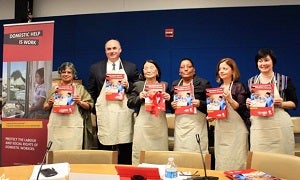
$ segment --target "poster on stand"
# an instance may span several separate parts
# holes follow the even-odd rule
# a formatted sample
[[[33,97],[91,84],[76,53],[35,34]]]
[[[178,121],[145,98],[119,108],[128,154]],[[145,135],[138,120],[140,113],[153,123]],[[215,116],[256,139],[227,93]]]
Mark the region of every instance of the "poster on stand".
[[[2,87],[2,127],[1,152],[2,166],[20,165],[27,164],[38,164],[42,161],[47,145],[47,126],[49,114],[42,109],[42,105],[45,100],[47,92],[51,88],[52,82],[51,73],[52,75],[53,51],[54,21],[47,21],[43,22],[26,23],[12,24],[4,24],[3,47],[3,64]]]

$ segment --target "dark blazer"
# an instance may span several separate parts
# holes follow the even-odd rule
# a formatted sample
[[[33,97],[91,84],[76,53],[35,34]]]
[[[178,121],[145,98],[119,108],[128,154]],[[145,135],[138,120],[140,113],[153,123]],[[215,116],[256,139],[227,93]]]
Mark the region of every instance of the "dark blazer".
[[[251,123],[249,118],[250,116],[250,112],[248,108],[246,106],[246,100],[249,96],[250,98],[250,93],[247,88],[243,83],[237,81],[232,84],[231,91],[232,98],[239,103],[239,106],[237,110],[236,110],[241,117],[243,119],[248,130],[249,131]]]
[[[100,93],[106,77],[106,69],[108,60],[103,60],[92,65],[89,71],[90,75],[89,76],[87,84],[87,89],[94,101],[95,104]],[[129,88],[125,90],[129,93],[132,88],[134,82],[138,81],[139,73],[137,67],[134,63],[128,62],[130,61],[121,60],[122,62],[123,67],[121,66],[119,68],[124,68],[125,72],[126,72],[129,84]]]

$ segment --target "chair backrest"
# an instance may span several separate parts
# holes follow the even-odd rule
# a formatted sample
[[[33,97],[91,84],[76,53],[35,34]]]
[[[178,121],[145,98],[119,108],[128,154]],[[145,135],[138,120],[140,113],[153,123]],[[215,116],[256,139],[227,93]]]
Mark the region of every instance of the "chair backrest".
[[[166,114],[168,129],[168,143],[169,149],[167,150],[171,151],[174,150],[174,136],[175,120],[175,114],[167,113]]]
[[[300,169],[299,171],[300,163],[300,157],[295,156],[291,155],[274,153],[264,152],[257,152],[253,151],[255,152],[248,152],[247,168],[251,168],[265,172],[270,174],[276,177],[285,179],[290,180],[294,180],[299,179],[300,175]]]
[[[49,151],[48,156],[47,163],[49,164],[56,163],[67,162],[71,164],[117,164],[118,162],[118,153],[117,151],[99,150],[55,150],[53,151]]]
[[[168,160],[168,157],[174,157],[174,161],[176,165],[176,166],[180,167],[191,168],[198,168],[203,169],[203,167],[202,158],[200,153],[189,152],[171,151],[141,151],[140,154],[140,163],[161,164],[166,164]],[[211,168],[211,155],[209,154],[203,154],[204,158],[206,169],[210,170]]]
[[[294,127],[293,129],[295,134],[298,133],[300,133],[300,117],[291,117]]]

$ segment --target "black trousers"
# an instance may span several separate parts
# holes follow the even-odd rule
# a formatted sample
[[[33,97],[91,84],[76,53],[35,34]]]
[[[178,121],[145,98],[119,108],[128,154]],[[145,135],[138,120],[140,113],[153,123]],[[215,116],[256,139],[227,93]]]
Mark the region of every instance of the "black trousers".
[[[132,163],[132,143],[119,144],[113,145],[105,145],[101,144],[98,140],[98,149],[103,150],[119,151],[118,152],[118,164],[126,164],[131,165]]]

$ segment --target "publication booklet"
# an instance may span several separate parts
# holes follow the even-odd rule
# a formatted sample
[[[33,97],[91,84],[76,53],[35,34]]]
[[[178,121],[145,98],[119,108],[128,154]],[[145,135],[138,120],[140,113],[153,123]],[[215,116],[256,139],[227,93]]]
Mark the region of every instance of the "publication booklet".
[[[224,174],[228,177],[233,180],[240,180],[255,179],[272,180],[280,180],[282,179],[273,176],[269,174],[262,171],[261,171],[254,169],[244,169],[240,170],[230,170],[224,171]]]
[[[124,79],[125,75],[123,74],[113,74],[107,73],[106,76],[105,86],[106,100],[113,101],[118,100],[116,101],[121,101],[124,99],[125,93],[125,88],[122,86],[121,81]]]
[[[146,84],[144,89],[147,93],[146,97],[145,98],[145,107],[146,111],[148,111],[154,114],[157,114],[157,111],[164,111],[166,110],[165,105],[165,100],[163,96],[163,92],[165,92],[165,84],[161,83],[157,84]]]
[[[251,98],[250,111],[250,115],[255,116],[262,116],[269,117],[274,115],[274,84],[252,84],[251,87],[251,93],[250,100]]]
[[[55,92],[53,96],[54,100],[53,108],[53,112],[56,113],[70,114],[74,112],[74,108],[75,104],[73,100],[75,86],[71,85],[58,85],[60,86],[56,86],[56,88]]]
[[[174,101],[178,102],[177,103],[177,107],[175,110],[175,114],[194,114],[198,111],[196,111],[196,107],[193,106],[192,101],[194,98],[194,86],[192,85],[188,85],[186,86],[174,86]]]
[[[206,94],[207,100],[206,98],[207,107],[207,111],[208,115],[207,116],[212,118],[223,119],[227,117],[227,106],[225,98],[223,97],[224,89],[222,88],[207,88],[206,90]]]

